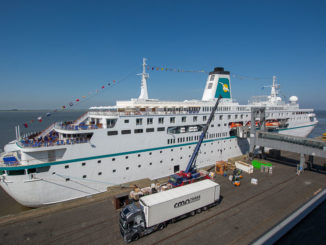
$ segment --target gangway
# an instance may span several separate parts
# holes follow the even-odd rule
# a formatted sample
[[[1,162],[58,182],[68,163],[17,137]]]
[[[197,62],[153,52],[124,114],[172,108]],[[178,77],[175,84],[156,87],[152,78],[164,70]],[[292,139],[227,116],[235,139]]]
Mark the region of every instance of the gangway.
[[[326,142],[320,140],[303,137],[289,135],[279,134],[280,133],[267,132],[264,127],[257,131],[255,127],[251,127],[250,132],[250,151],[249,155],[253,157],[256,147],[259,146],[263,152],[265,147],[278,150],[282,150],[301,154],[300,155],[300,170],[303,170],[303,166],[305,162],[305,155],[309,155],[309,160],[312,165],[313,161],[313,157],[316,156],[326,158]],[[265,108],[252,108],[252,118],[254,118],[257,113],[262,113],[264,119]]]

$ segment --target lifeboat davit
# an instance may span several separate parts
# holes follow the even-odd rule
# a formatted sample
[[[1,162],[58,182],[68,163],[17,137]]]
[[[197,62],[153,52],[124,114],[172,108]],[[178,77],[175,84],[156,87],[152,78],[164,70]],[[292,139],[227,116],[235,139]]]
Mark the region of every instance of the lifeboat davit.
[[[260,121],[256,120],[258,121],[255,121],[255,125],[257,128],[260,124]],[[247,126],[249,126],[250,128],[251,124],[251,121],[248,121],[246,125]]]

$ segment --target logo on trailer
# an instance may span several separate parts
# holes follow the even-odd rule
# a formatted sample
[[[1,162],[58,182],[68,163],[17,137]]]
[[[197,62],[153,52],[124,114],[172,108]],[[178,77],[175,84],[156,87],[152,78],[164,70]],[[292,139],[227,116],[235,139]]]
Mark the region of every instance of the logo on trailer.
[[[194,202],[197,201],[201,200],[200,199],[200,195],[196,196],[195,196],[184,200],[176,203],[174,204],[174,208],[178,208]]]

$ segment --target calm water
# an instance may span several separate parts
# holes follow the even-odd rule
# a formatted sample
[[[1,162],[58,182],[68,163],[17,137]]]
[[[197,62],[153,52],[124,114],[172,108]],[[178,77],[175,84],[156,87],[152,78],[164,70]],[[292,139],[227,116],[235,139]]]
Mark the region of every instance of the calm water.
[[[45,117],[46,111],[12,111],[10,112],[0,111],[0,148],[3,149],[4,145],[10,141],[15,139],[15,132],[14,127],[20,124],[21,132],[22,134],[28,132],[36,132],[41,131],[56,121],[60,121],[75,120],[80,116],[86,111],[79,110],[81,111],[74,111],[58,112],[53,114],[49,117]],[[20,205],[10,197],[0,188],[0,216],[19,212],[29,209]],[[314,137],[322,135],[322,133],[326,133],[326,111],[316,111],[317,116],[319,123],[309,137]],[[32,120],[33,119],[35,120],[26,130],[22,125],[24,122]],[[40,123],[35,119],[40,116],[43,116],[43,121]],[[321,209],[325,210],[326,204],[324,203]],[[287,243],[288,240],[284,240],[279,244]]]

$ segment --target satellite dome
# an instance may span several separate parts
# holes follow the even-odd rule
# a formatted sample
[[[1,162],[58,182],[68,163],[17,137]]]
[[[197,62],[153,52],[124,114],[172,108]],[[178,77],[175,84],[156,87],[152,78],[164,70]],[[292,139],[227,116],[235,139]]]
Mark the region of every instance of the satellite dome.
[[[298,102],[298,97],[296,96],[291,96],[289,99],[290,102],[294,104]]]

